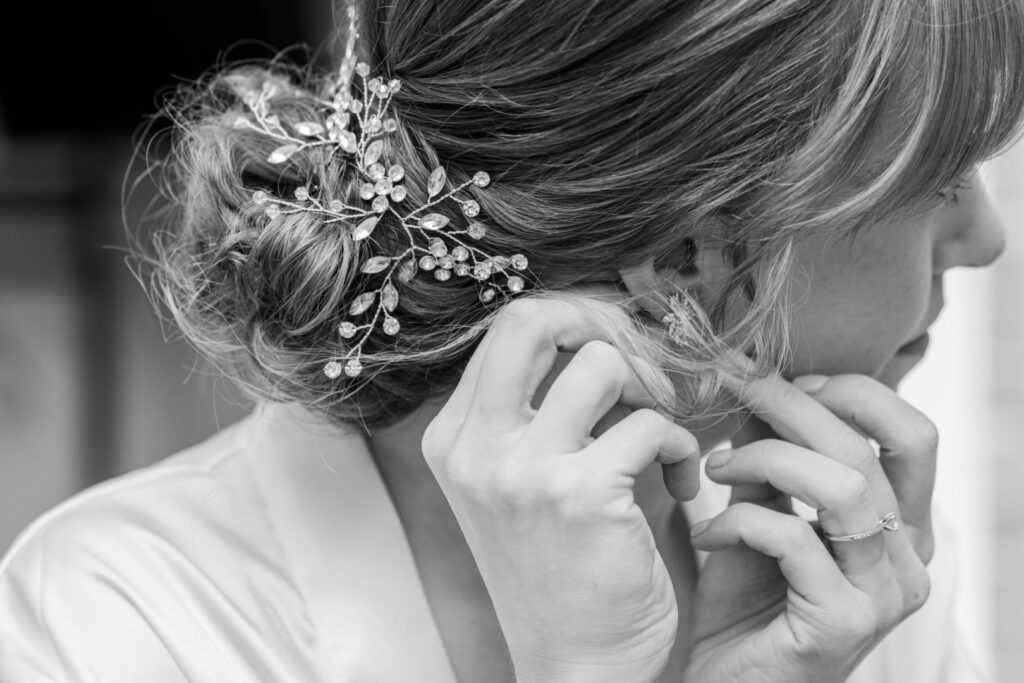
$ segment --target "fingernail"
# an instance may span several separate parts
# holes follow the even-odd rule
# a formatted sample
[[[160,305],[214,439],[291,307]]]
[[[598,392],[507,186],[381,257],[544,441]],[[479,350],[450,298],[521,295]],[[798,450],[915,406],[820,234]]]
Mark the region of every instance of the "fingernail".
[[[821,391],[828,382],[830,378],[828,376],[816,375],[807,375],[798,377],[793,380],[793,385],[800,389],[805,393],[809,395],[813,395]]]
[[[701,521],[692,526],[690,530],[691,534],[691,538],[699,535],[705,531],[708,527],[710,525],[711,519],[707,519],[702,521]]]
[[[707,457],[706,468],[711,469],[722,467],[728,463],[731,458],[732,454],[731,450],[726,449],[713,452]]]

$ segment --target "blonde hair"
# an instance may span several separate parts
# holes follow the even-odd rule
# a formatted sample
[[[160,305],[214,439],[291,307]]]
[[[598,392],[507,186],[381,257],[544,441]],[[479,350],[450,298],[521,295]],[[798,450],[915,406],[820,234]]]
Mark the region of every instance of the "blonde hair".
[[[799,0],[611,1],[575,0],[531,5],[528,16],[509,0],[373,2],[362,2],[364,57],[377,72],[404,82],[392,105],[401,126],[390,142],[389,157],[406,168],[411,200],[422,199],[428,171],[442,162],[455,183],[484,168],[495,182],[477,195],[494,253],[526,253],[541,292],[569,292],[614,270],[649,261],[682,269],[704,239],[725,240],[733,272],[725,293],[715,301],[689,304],[699,323],[676,349],[651,340],[638,320],[608,302],[579,301],[606,324],[622,346],[693,380],[670,408],[688,416],[711,412],[721,377],[747,371],[723,360],[723,349],[743,349],[764,373],[786,364],[787,306],[785,291],[793,243],[814,231],[853,236],[864,225],[920,208],[977,162],[994,154],[1015,136],[1024,102],[1024,14],[1019,4],[1002,0],[867,0],[839,3]],[[175,123],[174,147],[166,167],[174,216],[141,257],[152,291],[185,336],[217,366],[259,396],[302,403],[341,421],[374,427],[394,422],[428,399],[450,389],[496,312],[479,304],[473,283],[415,278],[401,293],[402,334],[372,336],[363,351],[364,375],[355,380],[330,380],[321,373],[325,357],[345,354],[335,327],[363,282],[353,266],[374,250],[385,254],[396,247],[385,229],[361,244],[312,215],[264,216],[247,208],[254,188],[284,193],[315,178],[354,200],[358,183],[344,168],[329,176],[312,156],[297,155],[282,169],[264,162],[274,143],[230,125],[241,108],[238,85],[272,79],[289,94],[275,111],[284,122],[306,120],[327,77],[277,64],[227,66],[177,93],[165,109]],[[726,320],[738,301],[745,313],[739,321]]]

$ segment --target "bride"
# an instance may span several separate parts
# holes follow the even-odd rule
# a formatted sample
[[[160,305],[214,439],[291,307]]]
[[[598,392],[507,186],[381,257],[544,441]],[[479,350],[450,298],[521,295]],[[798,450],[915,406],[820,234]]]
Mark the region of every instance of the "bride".
[[[739,0],[526,3],[519,0],[364,0],[342,9],[337,71],[317,75],[275,64],[230,66],[183,90],[167,106],[177,131],[167,177],[174,214],[141,257],[154,297],[198,350],[255,396],[252,415],[193,448],[79,494],[31,524],[0,564],[0,679],[7,681],[929,681],[965,681],[970,674],[947,622],[952,586],[944,579],[930,513],[937,436],[933,424],[894,391],[928,347],[928,329],[942,310],[942,276],[952,268],[987,266],[1001,253],[1004,237],[975,167],[1014,140],[1024,104],[1024,9],[1004,0],[857,1]],[[933,617],[901,623],[924,605]]]

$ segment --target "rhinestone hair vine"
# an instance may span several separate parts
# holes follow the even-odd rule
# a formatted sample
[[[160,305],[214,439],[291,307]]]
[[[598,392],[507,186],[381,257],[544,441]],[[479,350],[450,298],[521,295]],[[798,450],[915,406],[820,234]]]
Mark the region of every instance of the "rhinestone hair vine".
[[[361,273],[379,278],[377,287],[357,295],[347,308],[347,317],[336,330],[349,346],[345,355],[328,359],[322,370],[329,378],[358,377],[362,371],[361,350],[378,324],[386,335],[397,335],[401,326],[394,314],[401,296],[394,280],[407,284],[421,271],[431,272],[436,281],[447,281],[453,276],[469,277],[479,282],[479,300],[486,305],[500,294],[513,295],[522,291],[526,283],[520,272],[528,268],[527,258],[521,254],[506,256],[488,254],[472,243],[486,236],[486,226],[474,220],[481,210],[477,200],[460,198],[457,193],[472,185],[480,189],[489,186],[490,176],[478,170],[471,179],[450,189],[444,166],[435,167],[427,179],[427,203],[403,213],[396,207],[406,200],[405,171],[400,164],[385,165],[384,135],[397,131],[398,123],[386,113],[393,95],[401,89],[401,81],[370,78],[370,66],[356,60],[355,47],[357,35],[355,7],[349,6],[346,48],[337,76],[325,97],[318,99],[325,118],[294,123],[289,131],[271,109],[271,102],[280,90],[275,84],[265,81],[260,90],[243,95],[249,113],[240,115],[234,126],[257,131],[280,142],[266,160],[272,164],[283,164],[299,152],[320,146],[333,154],[350,156],[362,180],[358,195],[369,206],[352,206],[338,198],[318,199],[307,185],[298,187],[291,198],[276,197],[264,190],[257,190],[251,199],[271,218],[308,211],[322,216],[325,223],[335,223],[357,242],[369,239],[386,213],[395,217],[407,240],[404,250],[394,254],[368,256],[359,267]],[[432,209],[445,200],[455,200],[469,223],[464,230],[451,229],[451,217]],[[353,77],[358,76],[362,85],[353,93]]]

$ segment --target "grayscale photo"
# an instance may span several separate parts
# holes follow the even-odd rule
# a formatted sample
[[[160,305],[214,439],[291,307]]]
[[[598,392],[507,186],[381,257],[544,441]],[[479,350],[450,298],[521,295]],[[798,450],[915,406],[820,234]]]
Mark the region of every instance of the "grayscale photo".
[[[107,6],[65,2],[12,6],[0,46],[0,683],[1015,683],[1024,680],[1024,46],[1024,0],[183,0]]]

